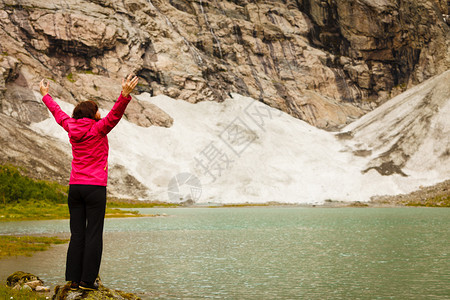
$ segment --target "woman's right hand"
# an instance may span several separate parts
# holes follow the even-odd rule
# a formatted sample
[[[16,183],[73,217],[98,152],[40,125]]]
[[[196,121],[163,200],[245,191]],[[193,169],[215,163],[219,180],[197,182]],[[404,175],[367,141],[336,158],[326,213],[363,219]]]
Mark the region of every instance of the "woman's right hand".
[[[40,92],[42,96],[46,96],[44,95],[48,94],[49,90],[49,82],[48,80],[46,85],[45,86],[44,81],[46,79],[42,79],[40,83]]]
[[[131,73],[126,80],[122,79],[122,96],[124,97],[128,97],[128,96],[133,90],[136,86],[138,82],[138,77],[136,76],[135,75],[133,79]]]

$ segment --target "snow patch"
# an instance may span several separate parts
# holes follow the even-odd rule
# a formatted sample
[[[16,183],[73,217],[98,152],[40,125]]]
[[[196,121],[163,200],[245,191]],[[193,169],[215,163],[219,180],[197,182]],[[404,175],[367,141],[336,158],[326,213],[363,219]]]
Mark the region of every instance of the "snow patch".
[[[390,195],[409,192],[423,185],[431,184],[450,178],[448,165],[438,166],[442,158],[434,145],[438,133],[424,137],[421,146],[404,168],[409,176],[405,177],[398,174],[383,176],[373,169],[363,173],[370,162],[397,141],[406,125],[397,121],[417,110],[417,103],[423,98],[420,90],[410,90],[394,99],[345,128],[342,132],[353,131],[354,139],[344,140],[336,139],[336,134],[316,128],[283,112],[274,109],[254,99],[235,94],[223,102],[202,102],[195,104],[161,95],[153,97],[145,93],[134,97],[139,100],[153,103],[169,114],[175,120],[171,128],[152,126],[145,129],[123,119],[109,135],[110,151],[109,166],[121,165],[147,188],[148,200],[169,201],[168,184],[177,174],[187,172],[197,176],[202,186],[201,198],[196,202],[232,203],[277,201],[285,203],[322,203],[327,199],[349,201],[367,201],[374,195]],[[54,122],[53,117],[31,126],[34,130],[68,144],[67,133]],[[439,143],[445,143],[448,150],[448,129],[449,101],[446,102],[431,123],[436,132],[440,132],[442,139]],[[381,143],[380,131],[387,127],[397,128],[399,132],[395,133],[384,132],[387,143]],[[373,152],[367,156],[358,156],[352,152],[358,149],[369,149]],[[71,112],[74,106],[56,99],[64,111]],[[108,112],[102,111],[103,117]]]

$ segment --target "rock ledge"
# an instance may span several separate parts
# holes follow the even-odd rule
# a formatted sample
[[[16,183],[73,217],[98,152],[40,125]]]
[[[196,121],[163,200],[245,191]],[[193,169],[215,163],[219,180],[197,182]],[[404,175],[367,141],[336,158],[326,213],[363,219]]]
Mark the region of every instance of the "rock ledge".
[[[98,278],[97,281],[99,288],[97,291],[87,291],[80,289],[74,291],[70,289],[70,282],[65,285],[59,285],[55,287],[54,294],[52,298],[54,300],[64,300],[87,299],[93,300],[102,299],[106,299],[129,300],[137,300],[141,298],[134,294],[125,292],[118,290],[110,289],[104,286]]]

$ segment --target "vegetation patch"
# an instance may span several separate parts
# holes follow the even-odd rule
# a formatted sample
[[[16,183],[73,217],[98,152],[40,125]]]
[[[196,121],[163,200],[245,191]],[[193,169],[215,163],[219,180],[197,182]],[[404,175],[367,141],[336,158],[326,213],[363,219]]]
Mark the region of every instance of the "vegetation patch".
[[[352,203],[348,204],[348,207],[366,207],[370,206],[366,203],[358,201],[353,201],[355,202],[350,202]]]
[[[437,196],[431,197],[426,199],[422,201],[405,201],[405,205],[408,206],[415,206],[436,207],[450,207],[450,195],[439,195]]]
[[[52,203],[47,200],[30,200],[28,201],[24,200],[19,202],[4,205],[0,205],[0,221],[13,221],[36,220],[59,219],[64,219],[69,218],[69,213],[67,204]]]
[[[35,180],[24,175],[24,169],[15,167],[10,165],[0,165],[0,200],[2,205],[13,203],[17,203],[24,200],[46,200],[55,203],[65,203],[67,198],[68,188],[67,186],[63,186],[55,182],[40,180]]]
[[[219,206],[209,206],[210,208],[214,208],[223,207],[221,208],[228,207],[254,207],[265,206],[269,206],[269,204],[267,203],[242,203],[238,204],[223,204]]]
[[[57,204],[46,201],[38,201],[35,200],[31,201],[22,201],[14,204],[4,205],[0,205],[0,221],[13,221],[36,220],[63,219],[67,219],[70,218],[69,210],[67,204]],[[141,214],[137,211],[131,211],[106,207],[105,217],[108,218],[133,217],[154,216],[156,215],[145,215]]]
[[[70,73],[65,77],[71,82],[74,83],[75,81],[75,79],[73,77],[73,73],[72,72]]]
[[[236,207],[259,207],[278,206],[298,206],[298,204],[287,203],[283,203],[274,201],[268,201],[270,202],[260,203],[242,203],[228,204],[212,205],[207,207],[212,208],[217,208]]]
[[[83,70],[82,72],[85,74],[94,75],[93,71],[91,70]]]
[[[408,206],[440,207],[450,207],[450,180],[447,180],[432,186],[426,187],[422,187],[418,190],[415,191],[408,194],[397,195],[393,196],[377,196],[370,200],[372,204],[392,204]]]
[[[181,205],[177,203],[171,203],[156,201],[144,201],[125,199],[112,198],[108,198],[107,201],[107,207],[110,208],[151,208],[156,207],[163,208],[174,207],[178,207]]]
[[[36,251],[44,251],[48,249],[52,244],[62,244],[68,242],[68,239],[61,239],[57,237],[49,237],[27,236],[0,236],[0,244],[2,245],[0,248],[0,259],[4,257],[11,256],[30,256]]]
[[[8,165],[0,165],[0,221],[44,220],[47,219],[66,219],[70,217],[67,203],[68,187],[57,183],[43,180],[35,180],[21,174],[26,173],[24,169],[20,169],[16,167]],[[131,217],[152,216],[154,215],[143,215],[136,211],[128,211],[117,209],[120,207],[146,207],[165,206],[161,203],[151,203],[153,204],[134,202],[122,202],[116,201],[115,206],[108,203],[106,211],[106,217]]]
[[[34,300],[49,299],[47,298],[49,297],[44,294],[40,294],[29,290],[16,290],[9,287],[2,283],[1,285],[0,283],[0,299],[4,299],[25,300]]]

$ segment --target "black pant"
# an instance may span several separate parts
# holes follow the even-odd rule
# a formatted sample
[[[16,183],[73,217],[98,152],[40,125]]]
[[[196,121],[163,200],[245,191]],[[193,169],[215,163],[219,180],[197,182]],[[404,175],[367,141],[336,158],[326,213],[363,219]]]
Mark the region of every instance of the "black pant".
[[[70,226],[71,236],[67,256],[65,277],[67,281],[83,281],[89,283],[94,282],[98,274],[101,260],[103,244],[103,230],[106,202],[106,187],[95,185],[75,185],[73,184],[69,186],[68,203],[70,215]]]

